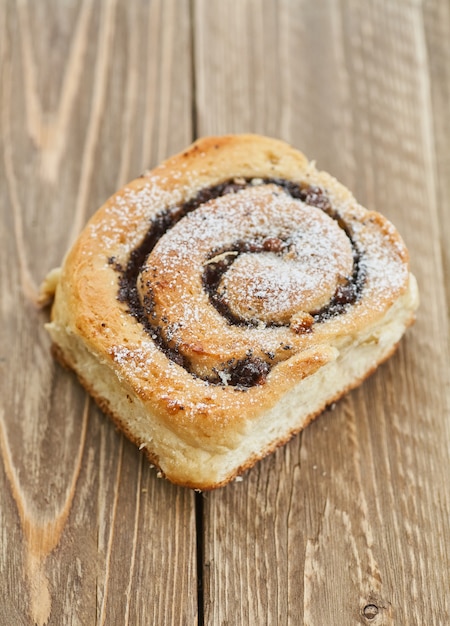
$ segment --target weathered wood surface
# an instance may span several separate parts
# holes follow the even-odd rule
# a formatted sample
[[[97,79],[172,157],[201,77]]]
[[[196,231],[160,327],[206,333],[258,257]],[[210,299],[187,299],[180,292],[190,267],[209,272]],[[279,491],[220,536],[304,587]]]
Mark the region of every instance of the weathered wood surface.
[[[1,227],[0,442],[0,624],[230,624],[443,625],[449,623],[450,519],[449,345],[448,308],[450,301],[450,2],[445,1],[273,0],[98,0],[42,0],[5,0],[0,3],[0,185]],[[285,138],[347,184],[363,204],[381,210],[398,226],[408,245],[422,300],[418,319],[393,358],[372,377],[283,448],[226,489],[199,496],[159,480],[136,449],[121,437],[81,390],[72,376],[53,363],[43,325],[48,314],[36,308],[38,283],[59,260],[90,214],[119,186],[202,134],[254,131]]]

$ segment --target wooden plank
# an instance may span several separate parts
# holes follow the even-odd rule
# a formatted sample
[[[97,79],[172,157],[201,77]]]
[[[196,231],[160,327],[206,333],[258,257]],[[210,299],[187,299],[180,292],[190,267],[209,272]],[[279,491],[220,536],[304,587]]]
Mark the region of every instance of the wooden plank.
[[[362,387],[238,483],[203,498],[205,623],[411,623],[444,624],[449,618],[445,575],[449,568],[449,495],[444,471],[448,461],[448,358],[442,347],[449,338],[444,293],[448,280],[448,122],[447,118],[449,17],[446,3],[429,2],[421,3],[291,2],[286,1],[194,2],[198,133],[252,130],[282,137],[294,143],[353,188],[361,201],[386,213],[398,225],[408,243],[422,291],[421,315],[396,356]],[[157,480],[135,449],[115,433],[69,375],[53,365],[42,325],[47,315],[35,309],[37,286],[49,267],[56,264],[86,219],[111,192],[138,172],[188,143],[191,137],[190,25],[187,2],[28,2],[0,2],[0,39],[2,167],[0,171],[2,316],[4,331],[0,337],[2,407],[0,416],[1,470],[0,622],[8,623],[194,623],[196,619],[195,523],[193,495]]]
[[[198,0],[194,6],[198,133],[254,131],[283,136],[351,187],[362,204],[381,210],[399,227],[410,249],[412,267],[419,281],[423,300],[416,326],[410,330],[396,355],[359,389],[353,392],[284,448],[252,470],[242,482],[203,497],[205,537],[204,564],[205,623],[328,624],[443,624],[449,620],[448,592],[450,499],[446,471],[449,450],[448,409],[449,360],[443,347],[448,338],[442,261],[438,244],[444,220],[448,229],[448,212],[438,211],[432,143],[435,130],[428,88],[430,79],[421,4],[410,2],[299,2]],[[433,81],[438,81],[441,73],[436,69]],[[448,159],[448,144],[441,149]]]
[[[449,206],[450,190],[450,151],[448,147],[450,143],[450,118],[449,113],[450,91],[450,3],[437,0],[427,1],[423,5],[427,60],[429,68],[429,76],[433,130],[434,167],[436,174],[436,190],[437,204],[440,221],[440,251],[442,255],[445,275],[447,279],[445,283],[447,299],[447,309],[450,313],[450,249],[450,210]]]
[[[191,82],[189,1],[183,0],[124,1],[52,0],[36,3],[26,0],[0,2],[1,143],[0,202],[2,213],[0,252],[2,332],[0,336],[1,397],[0,434],[2,461],[0,469],[0,622],[4,624],[195,624],[197,619],[195,511],[193,494],[158,480],[136,448],[124,440],[86,397],[72,375],[53,363],[43,325],[48,315],[36,307],[38,285],[50,268],[59,264],[66,249],[89,216],[120,185],[191,141]]]
[[[285,15],[276,2],[266,2],[262,10],[261,1],[238,1],[222,2],[215,0],[208,2],[194,0],[194,33],[196,80],[196,106],[198,134],[223,134],[229,132],[265,132],[270,135],[279,135],[282,117],[291,113],[284,105],[283,56],[284,51],[281,21]],[[275,92],[276,98],[267,97]]]

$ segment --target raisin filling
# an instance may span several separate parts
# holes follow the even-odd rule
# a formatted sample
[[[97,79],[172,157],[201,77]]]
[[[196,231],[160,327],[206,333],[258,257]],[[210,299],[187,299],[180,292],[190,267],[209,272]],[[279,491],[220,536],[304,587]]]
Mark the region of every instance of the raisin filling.
[[[163,235],[186,215],[211,200],[230,193],[236,193],[254,183],[250,180],[237,179],[200,190],[193,198],[181,205],[166,209],[153,218],[149,228],[141,244],[131,252],[126,266],[121,266],[113,256],[107,260],[119,274],[118,300],[127,304],[129,312],[143,327],[169,359],[190,371],[189,360],[175,347],[169,346],[158,326],[151,323],[155,316],[151,284],[145,284],[146,295],[141,303],[138,292],[139,276],[148,256]],[[314,323],[321,323],[344,312],[361,297],[365,279],[364,265],[361,261],[362,255],[344,221],[333,207],[326,193],[318,187],[274,178],[261,179],[256,183],[276,185],[293,198],[320,209],[337,222],[350,241],[353,253],[353,273],[346,283],[339,286],[330,301],[318,311],[310,312]],[[230,311],[218,292],[218,286],[222,277],[241,253],[270,251],[279,254],[289,243],[277,238],[267,238],[260,241],[237,241],[226,249],[217,248],[211,251],[209,258],[213,261],[205,265],[202,277],[203,285],[211,303],[231,325],[257,325],[257,320],[243,320]],[[226,383],[238,389],[247,389],[255,385],[263,384],[272,366],[271,362],[249,355],[244,359],[230,364],[211,382],[218,384]],[[305,332],[311,332],[311,325],[305,325]],[[272,326],[283,326],[273,321]],[[221,258],[214,262],[216,256]]]

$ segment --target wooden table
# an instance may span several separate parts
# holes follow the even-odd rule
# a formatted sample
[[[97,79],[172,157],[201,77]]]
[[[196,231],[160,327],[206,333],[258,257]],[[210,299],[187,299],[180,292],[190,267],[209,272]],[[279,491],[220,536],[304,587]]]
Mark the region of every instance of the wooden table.
[[[68,0],[3,0],[0,4],[1,243],[0,428],[0,624],[161,625],[171,624],[348,626],[352,624],[442,626],[450,623],[449,366],[448,316],[450,292],[450,1],[444,0]],[[36,306],[38,287],[48,270],[59,264],[66,249],[92,213],[115,189],[201,135],[253,131],[286,139],[351,188],[362,204],[382,211],[396,224],[408,245],[421,292],[420,315],[393,358],[373,376],[284,447],[248,472],[243,481],[211,493],[197,494],[159,480],[140,452],[123,438],[83,392],[72,375],[53,363],[44,324],[49,314]]]

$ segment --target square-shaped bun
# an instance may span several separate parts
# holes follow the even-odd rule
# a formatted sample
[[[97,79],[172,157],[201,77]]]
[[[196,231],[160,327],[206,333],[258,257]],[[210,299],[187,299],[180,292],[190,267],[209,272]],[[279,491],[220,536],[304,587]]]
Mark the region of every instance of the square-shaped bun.
[[[322,410],[358,384],[393,352],[406,328],[412,323],[418,303],[417,283],[409,270],[408,253],[398,231],[381,214],[362,208],[345,187],[285,143],[253,134],[204,138],[117,192],[93,216],[67,255],[60,271],[51,275],[42,289],[54,299],[49,330],[58,359],[73,370],[100,406],[168,479],[178,484],[203,490],[224,485],[305,427]]]

